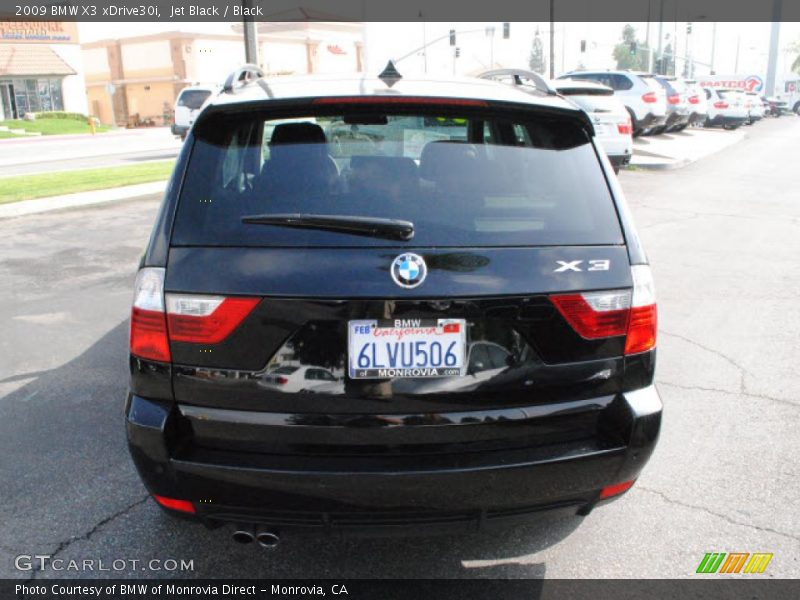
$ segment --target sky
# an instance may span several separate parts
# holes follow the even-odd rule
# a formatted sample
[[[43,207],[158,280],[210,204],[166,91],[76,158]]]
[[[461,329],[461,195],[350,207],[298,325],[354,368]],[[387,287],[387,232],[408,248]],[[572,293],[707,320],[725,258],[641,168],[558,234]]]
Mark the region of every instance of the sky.
[[[424,41],[430,44],[426,55],[419,53],[398,62],[398,70],[409,73],[450,74],[454,69],[462,75],[488,68],[493,55],[496,65],[526,68],[533,38],[538,28],[546,53],[549,47],[549,23],[510,23],[510,39],[502,39],[502,23],[421,23],[394,23],[368,23],[365,32],[367,70],[379,72],[389,58],[397,59],[423,45]],[[611,56],[614,45],[619,42],[624,23],[570,23],[555,23],[555,74],[576,68],[580,63],[589,68],[613,68],[615,64]],[[714,64],[717,74],[765,74],[770,31],[770,23],[717,23]],[[79,23],[82,42],[175,30],[209,33],[231,33],[231,23]],[[710,63],[714,24],[705,22],[695,22],[690,43],[698,74],[708,73],[708,67],[699,63]],[[800,39],[800,22],[782,23],[778,57],[778,74],[786,72],[796,56],[783,50],[789,43]],[[661,30],[666,42],[677,34],[677,54],[687,55],[686,23],[665,23]],[[454,65],[453,52],[446,38],[450,29],[456,29],[461,56]],[[644,41],[648,30],[647,23],[630,23],[635,27],[638,39]],[[649,32],[653,47],[657,46],[658,23],[650,23]],[[486,27],[495,27],[494,38],[486,34]],[[586,40],[586,53],[580,53],[581,40]],[[444,35],[444,40],[431,43]]]

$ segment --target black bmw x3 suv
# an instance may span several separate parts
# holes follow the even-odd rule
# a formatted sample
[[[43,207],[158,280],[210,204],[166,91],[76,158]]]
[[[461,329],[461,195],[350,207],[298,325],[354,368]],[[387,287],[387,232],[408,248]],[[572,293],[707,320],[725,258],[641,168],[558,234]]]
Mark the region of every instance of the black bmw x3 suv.
[[[235,540],[273,545],[281,531],[403,533],[477,529],[557,510],[584,514],[630,489],[659,438],[662,405],[654,385],[656,308],[651,272],[611,166],[596,143],[588,115],[542,85],[542,92],[482,79],[412,80],[405,78],[290,78],[268,81],[252,70],[242,68],[198,116],[179,157],[136,279],[130,334],[130,386],[125,409],[129,450],[147,489],[165,510],[209,525],[235,524]]]

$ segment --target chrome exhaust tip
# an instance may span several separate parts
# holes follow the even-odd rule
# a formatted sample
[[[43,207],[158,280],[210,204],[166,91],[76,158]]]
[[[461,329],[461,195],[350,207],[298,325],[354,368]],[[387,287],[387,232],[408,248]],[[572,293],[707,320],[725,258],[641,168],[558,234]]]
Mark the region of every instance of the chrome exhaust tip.
[[[253,526],[237,525],[232,535],[232,539],[236,542],[240,544],[247,544],[252,543],[255,539],[255,535]]]
[[[277,547],[280,542],[280,536],[277,531],[264,528],[258,528],[255,537],[256,540],[261,547],[269,549],[273,549]]]

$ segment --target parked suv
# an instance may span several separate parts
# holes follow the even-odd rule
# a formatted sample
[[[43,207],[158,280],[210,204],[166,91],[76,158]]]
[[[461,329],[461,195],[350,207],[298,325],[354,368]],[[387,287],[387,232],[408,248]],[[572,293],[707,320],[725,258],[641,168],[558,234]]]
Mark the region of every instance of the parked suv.
[[[178,95],[176,99],[174,111],[174,119],[171,129],[172,134],[178,136],[184,141],[189,130],[196,117],[207,100],[219,90],[218,86],[199,85],[184,88]]]
[[[561,79],[553,82],[554,89],[560,94],[576,104],[586,112],[592,120],[597,138],[617,173],[622,166],[629,164],[633,152],[631,119],[623,103],[614,95],[614,91],[605,85],[582,80]]]
[[[726,129],[736,129],[748,120],[748,111],[745,105],[745,95],[743,91],[706,87],[704,91],[707,98],[708,108],[706,127],[721,126]]]
[[[663,88],[650,74],[625,71],[575,71],[562,75],[559,79],[567,78],[594,81],[610,87],[625,105],[632,119],[634,136],[649,133],[666,123],[667,105],[666,94]]]
[[[130,333],[130,386],[125,409],[129,449],[146,488],[164,510],[212,525],[234,524],[234,540],[272,546],[285,531],[425,533],[505,525],[550,510],[583,514],[629,490],[650,457],[659,433],[662,405],[655,387],[656,306],[650,269],[612,167],[595,141],[592,122],[581,109],[546,90],[534,95],[501,83],[476,79],[410,80],[390,71],[379,78],[316,77],[267,80],[251,66],[247,83],[238,71],[198,115],[180,155],[136,278]],[[264,383],[269,367],[281,362],[343,373],[344,379],[307,390]],[[340,136],[335,159],[325,130],[346,123],[354,136]],[[371,142],[354,135],[364,128]]]
[[[674,77],[662,76],[655,76],[654,78],[664,89],[667,95],[667,116],[665,124],[659,128],[658,133],[663,132],[680,131],[686,128],[690,121],[690,112],[687,87],[682,81]]]
[[[708,110],[708,101],[703,89],[696,80],[686,80],[685,83],[687,88],[687,92],[689,109],[689,124],[702,126],[706,121]]]

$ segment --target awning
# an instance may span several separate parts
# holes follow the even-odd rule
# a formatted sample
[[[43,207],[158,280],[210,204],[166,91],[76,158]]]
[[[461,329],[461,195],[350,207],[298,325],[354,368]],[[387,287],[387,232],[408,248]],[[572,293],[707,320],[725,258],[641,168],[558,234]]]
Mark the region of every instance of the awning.
[[[72,75],[76,73],[56,52],[46,45],[30,44],[0,44],[0,77],[57,76]]]

